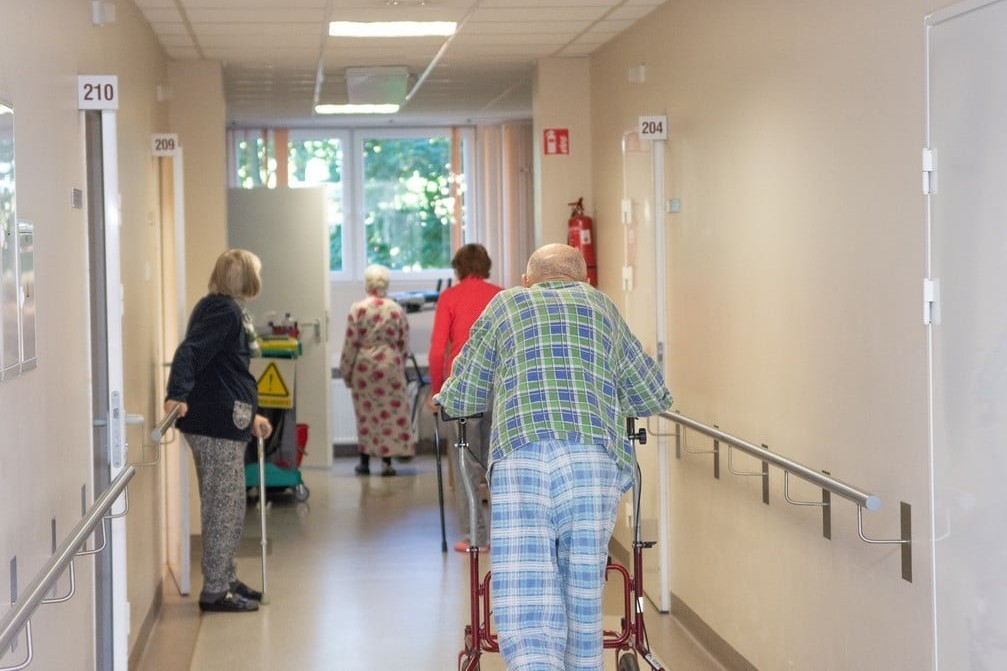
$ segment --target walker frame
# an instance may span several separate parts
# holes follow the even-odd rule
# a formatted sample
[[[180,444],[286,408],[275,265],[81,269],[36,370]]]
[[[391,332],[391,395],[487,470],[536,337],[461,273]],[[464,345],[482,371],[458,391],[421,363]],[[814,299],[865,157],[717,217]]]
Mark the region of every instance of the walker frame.
[[[617,671],[639,671],[641,659],[654,671],[665,671],[665,667],[654,655],[649,648],[644,620],[643,561],[643,550],[655,546],[655,541],[640,541],[639,508],[640,469],[636,463],[633,493],[634,517],[636,521],[632,556],[633,572],[609,557],[606,569],[606,583],[613,574],[622,578],[624,594],[624,612],[620,631],[603,630],[603,648],[615,650]],[[490,585],[491,571],[480,577],[480,549],[476,546],[470,546],[467,551],[469,556],[470,622],[464,626],[464,645],[458,656],[457,671],[479,671],[481,654],[499,652],[497,636],[491,629]],[[466,418],[450,418],[441,408],[440,417],[445,421],[458,421],[457,439],[454,445],[458,452],[459,466],[469,499],[472,531],[469,539],[474,538],[475,515],[474,511],[475,495],[466,472],[468,464],[462,453],[469,448],[466,429]],[[646,443],[646,429],[635,431],[635,418],[628,418],[627,423],[628,437],[631,442]]]

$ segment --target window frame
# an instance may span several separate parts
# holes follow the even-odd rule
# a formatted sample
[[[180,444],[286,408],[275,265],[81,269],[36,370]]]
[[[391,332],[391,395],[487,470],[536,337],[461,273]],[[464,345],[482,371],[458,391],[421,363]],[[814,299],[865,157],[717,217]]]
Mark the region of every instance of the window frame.
[[[463,221],[453,223],[460,227],[457,235],[452,235],[452,240],[462,244],[466,242],[478,242],[480,227],[475,225],[475,214],[478,210],[475,171],[476,134],[473,126],[444,127],[440,126],[417,126],[388,128],[379,126],[354,128],[322,127],[303,127],[287,129],[287,142],[326,139],[337,139],[344,144],[344,164],[342,168],[341,181],[344,223],[342,246],[344,255],[342,269],[338,271],[329,270],[330,283],[349,283],[362,281],[367,262],[363,217],[364,207],[364,141],[370,139],[428,138],[433,136],[451,138],[453,131],[457,130],[461,143],[461,173],[464,177]],[[233,128],[228,134],[229,185],[237,188],[238,141],[257,133],[262,134],[264,141],[275,141],[272,129]],[[412,271],[390,270],[390,280],[397,285],[431,283],[454,273],[449,265],[445,268]],[[274,188],[264,184],[254,188]]]
[[[354,208],[359,220],[354,223],[355,234],[364,235],[364,224],[362,219],[365,208],[364,200],[365,196],[363,179],[364,171],[364,142],[369,139],[398,139],[407,138],[422,139],[436,136],[451,139],[452,127],[426,127],[390,128],[376,127],[355,129],[353,133],[354,163],[354,174],[357,181],[353,189]],[[446,268],[405,271],[390,269],[390,280],[395,284],[400,285],[411,282],[429,283],[454,272],[449,264]],[[462,174],[469,180],[469,170],[474,162],[472,158],[474,133],[467,127],[458,127],[462,141]],[[355,263],[358,273],[354,277],[362,280],[364,271],[367,266],[367,249],[361,240],[354,245]],[[463,221],[453,224],[464,226],[472,204],[465,201]],[[453,248],[449,253],[449,259],[453,254]]]
[[[356,200],[354,196],[357,178],[356,169],[353,165],[354,140],[352,131],[347,129],[313,128],[291,129],[288,133],[288,144],[294,141],[338,139],[342,145],[344,162],[340,182],[343,207],[342,247],[343,251],[342,270],[329,270],[329,282],[350,282],[358,277],[362,278],[362,269],[356,274],[352,251],[357,240],[356,227]]]

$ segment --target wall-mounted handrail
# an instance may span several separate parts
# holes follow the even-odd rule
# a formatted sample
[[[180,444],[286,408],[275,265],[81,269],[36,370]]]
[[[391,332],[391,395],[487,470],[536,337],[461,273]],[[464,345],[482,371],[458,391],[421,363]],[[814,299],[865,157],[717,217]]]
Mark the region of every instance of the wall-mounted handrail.
[[[680,414],[664,411],[659,416],[697,431],[715,439],[719,440],[756,458],[774,465],[807,481],[873,511],[880,510],[882,501],[879,497],[824,474],[813,470],[767,449]]]
[[[162,438],[172,426],[177,418],[182,406],[176,406],[160,420],[155,428],[150,435],[151,440],[155,443],[160,443]]]
[[[28,586],[23,595],[19,596],[8,611],[0,620],[0,651],[9,651],[23,628],[29,632],[30,619],[39,605],[46,600],[46,594],[51,591],[61,575],[73,561],[79,550],[98,525],[103,524],[108,512],[135,474],[135,467],[127,466],[119,474],[105,491],[98,497],[84,516],[74,527],[69,534]],[[28,649],[30,657],[31,645],[29,637]],[[23,665],[5,668],[25,668]]]
[[[865,542],[873,544],[899,544],[902,551],[902,578],[912,582],[911,549],[911,505],[901,501],[901,537],[897,539],[873,539],[865,535],[863,524],[863,510],[878,511],[882,504],[880,497],[837,479],[824,472],[815,471],[803,465],[760,446],[676,412],[664,411],[656,415],[676,424],[675,438],[683,442],[684,432],[680,435],[681,426],[690,429],[727,444],[729,461],[733,450],[740,450],[763,462],[762,473],[737,472],[729,463],[729,470],[736,475],[763,476],[763,501],[768,504],[768,465],[776,466],[784,471],[785,498],[789,504],[821,507],[823,516],[823,536],[831,538],[830,495],[835,494],[857,504],[858,536]],[[822,489],[822,503],[799,501],[792,498],[789,493],[789,475],[794,475]],[[719,459],[719,451],[714,449],[714,460]],[[697,450],[687,450],[688,454],[698,454]]]

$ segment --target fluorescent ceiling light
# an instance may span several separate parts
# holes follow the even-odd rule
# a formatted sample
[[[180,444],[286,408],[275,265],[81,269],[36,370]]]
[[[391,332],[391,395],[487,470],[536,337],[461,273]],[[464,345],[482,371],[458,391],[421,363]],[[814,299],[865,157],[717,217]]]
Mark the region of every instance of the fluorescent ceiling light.
[[[320,104],[315,107],[316,114],[393,114],[399,111],[399,104]]]
[[[332,21],[329,27],[329,35],[341,37],[411,37],[434,36],[449,36],[454,34],[457,26],[457,22],[421,22],[405,21],[383,22],[364,22]]]

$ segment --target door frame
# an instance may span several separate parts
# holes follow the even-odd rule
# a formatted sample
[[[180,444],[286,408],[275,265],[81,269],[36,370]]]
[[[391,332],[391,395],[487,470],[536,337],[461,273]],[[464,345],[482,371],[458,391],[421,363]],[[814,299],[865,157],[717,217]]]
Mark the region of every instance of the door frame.
[[[162,290],[161,301],[162,329],[161,340],[162,364],[161,389],[166,389],[167,371],[175,348],[184,338],[188,313],[186,300],[184,162],[182,147],[175,143],[173,150],[159,155],[159,188],[162,240]],[[180,433],[176,432],[177,439],[169,445],[161,446],[165,453],[165,505],[164,528],[167,567],[180,595],[187,596],[191,590],[190,459],[187,447]],[[164,262],[164,235],[168,226],[173,248],[172,265],[168,268]],[[174,323],[176,332],[168,334],[167,329],[169,323]],[[169,282],[173,288],[174,301],[166,290]],[[174,320],[166,318],[170,311],[174,313]],[[169,182],[167,175],[169,168],[171,177]],[[166,212],[170,203],[170,212]]]
[[[91,289],[92,398],[94,432],[92,445],[93,475],[92,495],[94,499],[126,466],[124,379],[122,323],[122,290],[120,256],[121,216],[118,171],[117,114],[113,108],[84,112],[85,160],[88,188],[88,210],[91,263],[90,277]],[[95,556],[95,653],[97,668],[128,669],[129,605],[127,599],[127,581],[125,495],[110,513],[106,551]]]

